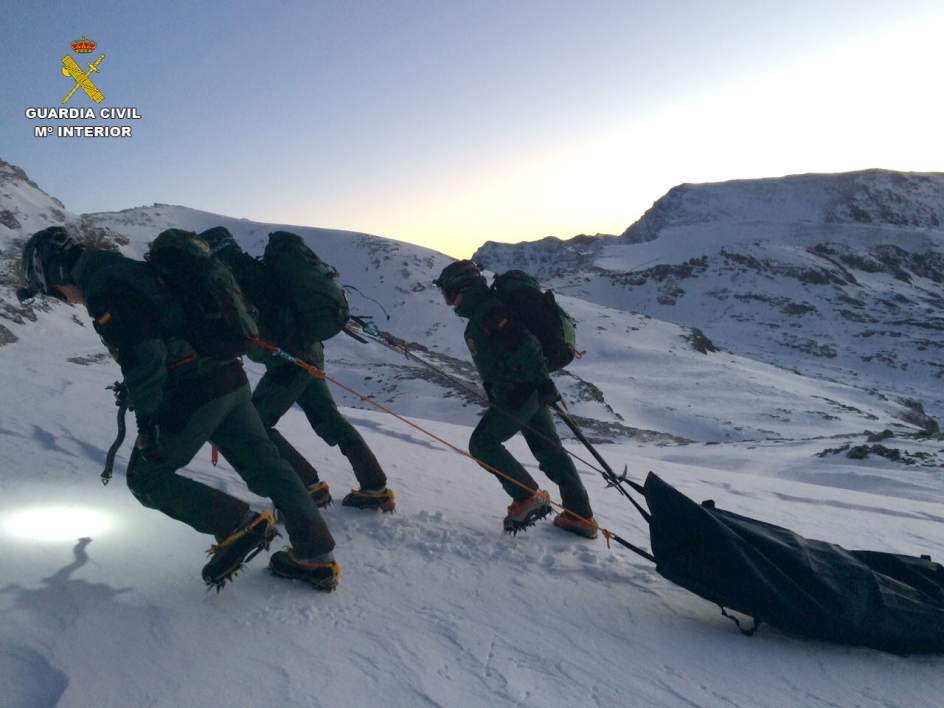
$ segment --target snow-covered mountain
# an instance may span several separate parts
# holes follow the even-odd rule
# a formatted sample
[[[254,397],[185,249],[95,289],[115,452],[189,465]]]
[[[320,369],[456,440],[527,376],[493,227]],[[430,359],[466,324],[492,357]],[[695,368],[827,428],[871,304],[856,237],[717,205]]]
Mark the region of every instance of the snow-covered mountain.
[[[910,430],[908,408],[840,378],[834,384],[762,364],[765,357],[780,365],[765,349],[742,351],[733,345],[734,355],[705,355],[696,333],[653,317],[649,307],[628,308],[619,279],[597,278],[587,288],[582,275],[552,282],[561,293],[578,293],[579,299],[563,295],[561,301],[578,321],[579,343],[587,355],[558,376],[560,386],[573,410],[604,436],[640,435],[648,439],[730,440],[796,436],[799,422],[806,435],[844,434],[898,425]],[[300,232],[318,253],[340,270],[344,283],[353,287],[350,297],[355,311],[373,316],[378,326],[406,341],[452,373],[473,382],[462,333],[463,323],[445,306],[432,282],[450,259],[429,249],[366,234],[251,222],[177,206],[159,204],[111,213],[73,215],[29,180],[21,170],[7,166],[2,183],[0,211],[13,214],[20,228],[0,227],[0,252],[11,284],[20,245],[31,230],[62,221],[84,239],[119,247],[131,256],[140,257],[155,234],[171,226],[199,231],[217,224],[228,226],[249,253],[262,253],[268,232],[283,227]],[[475,421],[479,404],[404,357],[339,336],[327,344],[331,370],[366,393],[400,405],[406,413],[454,421]],[[733,388],[749,381],[755,385],[757,397],[745,407],[735,403],[722,408],[694,404],[681,411],[666,407],[659,398],[666,389],[685,386],[694,402],[699,380],[709,375]],[[9,289],[3,297],[3,310],[13,322],[32,316],[32,309],[18,306]],[[86,357],[102,351],[89,332]],[[341,393],[347,405],[363,406],[357,398]],[[607,291],[614,296],[606,308],[598,305]],[[744,319],[733,319],[739,334],[746,328]],[[792,415],[790,432],[780,427]],[[708,330],[703,321],[685,323]],[[671,371],[663,365],[667,358],[675,362]],[[771,283],[766,296],[781,284]]]
[[[574,539],[545,522],[514,538],[499,533],[507,497],[488,474],[418,431],[335,388],[335,393],[384,465],[398,498],[398,514],[380,515],[335,506],[326,510],[344,572],[339,590],[329,596],[268,576],[261,556],[219,595],[204,595],[199,573],[209,539],[137,503],[121,484],[131,442],[118,455],[115,483],[103,489],[97,477],[114,433],[114,407],[105,386],[120,376],[80,309],[42,300],[23,307],[12,296],[20,247],[30,232],[63,222],[83,238],[139,257],[159,230],[172,226],[198,230],[223,223],[255,254],[273,226],[162,204],[105,214],[74,215],[13,167],[0,162],[0,334],[7,332],[0,356],[0,536],[5,544],[0,581],[0,705],[22,708],[45,706],[345,706],[804,705],[937,706],[944,687],[940,657],[908,658],[800,640],[765,627],[747,640],[710,604],[667,582],[646,562],[604,544]],[[647,243],[588,238],[577,245],[593,257],[571,273],[545,274],[561,292],[560,301],[577,320],[583,357],[558,376],[559,385],[609,461],[639,479],[650,468],[691,496],[848,546],[944,557],[944,437],[922,433],[930,424],[904,396],[936,405],[922,382],[939,380],[914,368],[897,378],[877,375],[885,369],[837,352],[832,370],[814,366],[823,359],[779,343],[770,324],[801,337],[798,318],[817,318],[816,338],[835,334],[853,323],[820,303],[818,288],[856,293],[869,316],[884,287],[914,299],[935,280],[902,264],[911,284],[878,267],[870,272],[808,250],[822,241],[861,257],[860,239],[877,227],[882,246],[900,227],[847,224],[841,236],[804,241],[819,229],[835,235],[834,224],[791,225],[784,216],[779,248],[738,222],[666,227]],[[446,308],[431,282],[449,259],[433,251],[376,236],[293,226],[353,287],[352,306],[452,373],[474,383],[458,319]],[[327,343],[329,376],[398,410],[457,447],[464,447],[480,409],[475,402],[400,355],[341,336]],[[290,410],[278,427],[316,465],[335,492],[355,483],[342,457],[315,437],[302,413]],[[579,464],[599,521],[630,540],[646,546],[646,525],[590,468]],[[227,465],[214,468],[205,449],[181,472],[261,504]],[[624,283],[657,265],[672,271],[699,257],[709,264],[677,282],[676,305],[658,302],[669,276]],[[908,253],[941,252],[936,229],[909,227]],[[792,276],[786,266],[818,273],[850,271],[857,283],[818,284]],[[714,290],[728,284],[737,291],[686,310],[696,285]],[[735,296],[747,293],[817,305],[817,313],[790,314],[788,304]],[[509,445],[543,482],[520,438]],[[741,317],[720,328],[722,308]],[[917,338],[918,326],[886,344]],[[589,455],[572,439],[567,449],[585,459]],[[682,326],[672,321],[683,310],[692,318]],[[751,254],[763,268],[737,260]]]
[[[73,214],[57,199],[47,194],[18,167],[0,159],[0,345],[16,341],[16,337],[3,321],[19,324],[35,320],[35,310],[48,310],[50,303],[39,302],[31,306],[21,306],[13,295],[20,279],[19,264],[22,244],[29,235],[49,226],[66,224],[74,234],[88,244],[116,247],[126,245],[129,241],[120,234],[112,233],[94,224],[88,216]]]
[[[836,381],[906,399],[938,418],[944,410],[944,174],[916,174],[873,170],[839,175],[812,175],[675,187],[619,238],[590,238],[511,245],[488,243],[475,254],[475,259],[492,270],[520,268],[541,274],[557,291],[625,311],[643,312],[661,320],[699,329],[718,347],[822,380]]]

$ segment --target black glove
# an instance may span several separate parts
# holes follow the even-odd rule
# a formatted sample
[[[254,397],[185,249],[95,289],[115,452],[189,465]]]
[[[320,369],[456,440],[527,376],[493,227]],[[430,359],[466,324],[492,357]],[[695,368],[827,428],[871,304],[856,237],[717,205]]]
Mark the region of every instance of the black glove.
[[[538,383],[536,387],[540,402],[544,405],[550,406],[562,399],[561,395],[552,380],[548,378]]]
[[[138,435],[135,443],[135,447],[141,456],[146,460],[153,463],[160,463],[166,461],[166,454],[162,443],[159,425],[153,419],[147,418],[138,418]]]

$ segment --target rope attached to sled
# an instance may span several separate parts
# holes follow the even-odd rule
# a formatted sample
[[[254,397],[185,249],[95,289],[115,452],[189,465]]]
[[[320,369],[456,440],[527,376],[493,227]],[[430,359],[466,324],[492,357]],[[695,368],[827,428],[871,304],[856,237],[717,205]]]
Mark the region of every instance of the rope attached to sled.
[[[454,445],[444,438],[412,421],[386,406],[327,375],[323,370],[288,353],[273,344],[260,339],[253,339],[253,343],[306,371],[315,378],[326,380],[364,402],[397,419],[443,445],[452,451],[474,461],[482,468],[532,494],[539,491],[511,477],[497,468],[477,458],[470,453]],[[607,541],[611,539],[651,561],[655,561],[654,557],[629,543],[608,529],[597,526]],[[550,499],[549,506],[590,525],[594,522]]]

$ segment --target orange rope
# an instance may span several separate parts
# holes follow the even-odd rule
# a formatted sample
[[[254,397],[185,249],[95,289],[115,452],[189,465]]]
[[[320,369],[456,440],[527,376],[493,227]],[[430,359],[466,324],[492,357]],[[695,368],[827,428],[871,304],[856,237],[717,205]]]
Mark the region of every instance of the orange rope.
[[[446,440],[383,405],[326,375],[326,380],[357,397],[430,437],[455,452],[476,462],[479,466],[500,477],[533,494],[539,491],[515,479],[493,466],[477,458],[468,452],[457,447]],[[591,519],[586,518],[568,509],[555,501],[550,500],[550,505],[556,509],[588,524],[592,524]],[[605,535],[611,533],[601,527],[600,529]]]
[[[468,452],[457,447],[450,442],[390,409],[382,404],[329,376],[321,369],[298,358],[284,352],[276,346],[262,340],[252,340],[258,345],[278,355],[282,358],[293,363],[307,372],[315,378],[328,381],[343,390],[355,396],[361,400],[392,416],[440,443],[455,452],[474,461],[480,466],[493,474],[506,480],[532,494],[538,491],[515,479],[493,466],[475,457]],[[591,525],[595,522],[576,513],[551,499],[550,506],[583,522]],[[610,530],[597,526],[607,540],[609,547],[609,538],[615,535]]]
[[[406,357],[423,365],[461,388],[479,400],[487,403],[486,397],[478,390],[474,388],[466,382],[440,369],[413,352],[406,343],[398,343],[398,339],[386,333],[382,332],[376,335],[366,331],[362,327],[362,331],[369,337],[391,350],[401,353]],[[589,468],[599,473],[606,478],[607,473],[599,467],[572,451],[565,448],[559,439],[556,443],[521,421],[517,421],[523,429],[527,428],[547,442],[558,445],[562,451],[572,458],[580,462]],[[499,411],[515,420],[515,416],[510,412],[498,407]],[[576,351],[578,358],[587,353]]]

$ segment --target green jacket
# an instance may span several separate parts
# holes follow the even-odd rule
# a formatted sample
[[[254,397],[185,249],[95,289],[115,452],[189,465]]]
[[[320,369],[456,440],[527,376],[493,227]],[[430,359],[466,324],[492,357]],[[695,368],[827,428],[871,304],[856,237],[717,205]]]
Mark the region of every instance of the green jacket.
[[[462,292],[462,303],[454,309],[457,314],[469,320],[465,332],[465,340],[491,400],[517,407],[535,390],[535,386],[549,378],[540,342],[526,329],[511,317],[505,305],[484,285],[472,287]]]
[[[182,310],[165,291],[148,265],[112,251],[86,250],[79,258],[73,270],[73,277],[84,293],[87,311],[93,320],[95,328],[121,367],[131,406],[139,417],[153,417],[169,405],[168,390],[178,386],[184,389],[193,382],[208,376],[226,362],[200,357],[188,343],[175,334],[183,329],[184,316]]]

